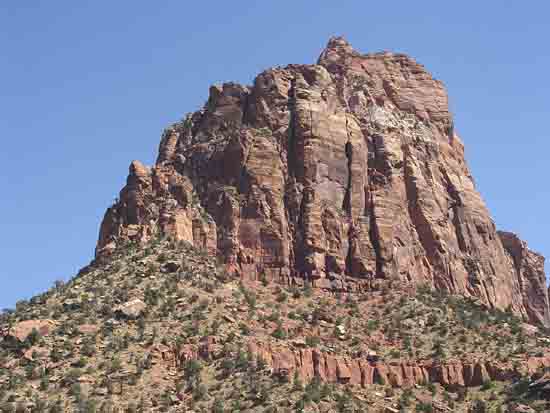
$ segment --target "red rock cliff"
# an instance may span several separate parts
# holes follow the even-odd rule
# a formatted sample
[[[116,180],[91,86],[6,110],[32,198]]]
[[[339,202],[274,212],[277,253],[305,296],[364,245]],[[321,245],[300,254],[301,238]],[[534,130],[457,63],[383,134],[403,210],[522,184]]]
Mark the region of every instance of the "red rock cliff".
[[[411,283],[424,283],[455,293],[477,297],[489,307],[510,308],[535,322],[550,323],[542,260],[518,240],[498,234],[489,213],[475,186],[465,161],[463,144],[455,132],[445,87],[410,57],[396,53],[358,54],[343,38],[332,38],[315,65],[295,65],[270,69],[257,76],[252,87],[230,83],[212,87],[205,107],[167,129],[163,135],[156,164],[150,169],[134,161],[119,201],[109,208],[102,223],[96,253],[98,257],[109,253],[122,240],[144,241],[160,233],[191,242],[223,257],[232,272],[252,277],[262,274],[271,278],[309,277],[320,288],[359,288],[373,278],[392,278]]]

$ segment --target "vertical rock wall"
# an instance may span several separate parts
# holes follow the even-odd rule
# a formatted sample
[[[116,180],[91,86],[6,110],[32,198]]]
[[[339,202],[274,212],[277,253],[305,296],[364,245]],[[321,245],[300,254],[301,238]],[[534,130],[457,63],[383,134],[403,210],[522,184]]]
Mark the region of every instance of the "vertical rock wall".
[[[376,278],[392,278],[404,283],[428,284],[450,292],[477,297],[489,307],[509,308],[533,321],[549,325],[548,300],[542,260],[512,235],[499,235],[466,165],[463,145],[455,131],[445,88],[420,65],[406,55],[390,53],[360,55],[342,38],[332,38],[315,65],[295,65],[270,69],[258,75],[250,88],[232,83],[211,87],[209,98],[203,109],[167,129],[162,137],[156,164],[151,170],[133,161],[126,187],[121,191],[120,199],[108,210],[102,223],[96,254],[105,255],[124,239],[144,241],[158,234],[169,234],[222,256],[230,271],[246,277],[264,276],[275,279],[310,278],[318,287],[345,289],[362,288]]]

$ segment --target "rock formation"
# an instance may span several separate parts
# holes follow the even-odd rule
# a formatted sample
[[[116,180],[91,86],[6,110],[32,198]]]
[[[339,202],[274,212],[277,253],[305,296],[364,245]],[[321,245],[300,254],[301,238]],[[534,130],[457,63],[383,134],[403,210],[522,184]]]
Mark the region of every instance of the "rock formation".
[[[454,128],[445,87],[409,56],[393,53],[359,54],[342,38],[332,38],[315,65],[295,65],[269,69],[257,76],[252,87],[230,83],[211,87],[209,98],[203,109],[168,128],[162,136],[157,162],[151,169],[134,160],[119,200],[105,212],[95,256],[99,259],[109,254],[117,244],[131,240],[139,243],[161,234],[188,241],[221,257],[231,273],[252,278],[263,277],[285,281],[310,279],[316,287],[354,290],[364,288],[377,278],[391,278],[402,283],[425,284],[454,293],[476,297],[490,308],[511,309],[534,323],[550,324],[542,257],[532,252],[514,235],[498,232],[466,166],[463,145]]]
[[[346,384],[365,387],[375,384],[386,384],[393,387],[404,388],[431,383],[438,383],[447,387],[475,387],[491,381],[512,381],[526,375],[532,375],[550,367],[550,354],[546,353],[539,357],[526,357],[513,363],[509,361],[501,362],[482,360],[450,360],[443,362],[428,360],[420,361],[397,359],[384,362],[371,360],[367,357],[356,358],[345,356],[340,356],[313,348],[292,348],[264,343],[252,339],[248,342],[247,351],[253,360],[261,359],[269,368],[273,375],[289,381],[296,375],[305,382],[310,382],[315,376],[322,382]],[[165,346],[158,346],[152,349],[151,356],[160,363],[181,365],[186,361],[198,359],[217,359],[222,357],[223,346],[215,344],[213,337],[204,337],[198,349],[187,345],[175,351]]]
[[[249,346],[249,353],[261,358],[272,369],[274,374],[291,379],[296,372],[303,381],[309,382],[313,377],[317,377],[322,381],[332,383],[342,383],[366,387],[373,384],[388,384],[394,387],[411,387],[416,384],[439,383],[445,386],[475,387],[492,380],[504,381],[513,379],[521,376],[521,372],[516,370],[509,364],[498,365],[494,363],[481,361],[460,361],[441,363],[398,360],[387,362],[373,362],[363,358],[355,359],[347,357],[340,357],[314,349],[306,349],[294,350],[286,348],[275,348],[250,341]],[[538,368],[550,365],[550,359],[545,357],[527,359],[521,367],[520,371],[534,371]]]

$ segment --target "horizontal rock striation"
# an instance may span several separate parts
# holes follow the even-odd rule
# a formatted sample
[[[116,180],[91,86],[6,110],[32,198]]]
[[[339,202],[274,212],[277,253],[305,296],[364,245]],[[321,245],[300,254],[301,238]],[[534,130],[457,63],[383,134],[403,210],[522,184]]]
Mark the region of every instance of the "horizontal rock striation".
[[[432,383],[439,383],[445,386],[466,387],[475,387],[490,381],[500,381],[509,380],[520,377],[523,370],[517,370],[507,365],[500,365],[493,362],[481,361],[464,361],[448,362],[441,364],[431,362],[395,361],[390,362],[370,361],[366,358],[359,358],[343,357],[313,349],[303,349],[295,350],[284,347],[276,347],[255,342],[249,342],[249,353],[264,360],[275,375],[291,379],[297,374],[302,380],[311,381],[315,376],[323,382],[348,384],[366,387],[375,384],[384,384],[403,388]],[[530,371],[550,366],[550,357],[543,358],[526,361],[521,369],[531,367]]]
[[[342,38],[332,38],[315,65],[294,65],[266,70],[249,87],[231,83],[212,87],[205,107],[167,129],[162,136],[157,162],[150,170],[135,160],[119,200],[105,213],[95,254],[99,258],[108,254],[117,244],[130,240],[142,242],[161,234],[190,242],[220,256],[231,273],[252,278],[263,277],[285,281],[307,278],[319,287],[345,289],[364,288],[377,278],[392,278],[403,283],[422,284],[476,298],[491,308],[510,309],[534,322],[549,325],[548,295],[545,285],[542,258],[528,250],[525,244],[510,235],[499,234],[465,164],[464,147],[455,130],[445,87],[410,57],[396,53],[359,54]]]
[[[373,360],[368,357],[356,357],[342,356],[312,348],[293,348],[250,340],[247,349],[250,358],[262,360],[273,375],[282,379],[290,381],[296,376],[307,383],[316,378],[322,382],[354,385],[365,388],[374,384],[387,385],[398,388],[405,388],[432,383],[438,383],[447,387],[476,387],[491,381],[508,381],[517,379],[526,375],[532,375],[550,368],[550,353],[539,357],[529,357],[512,363],[481,360],[462,360],[444,362],[403,360],[383,361]],[[151,357],[158,363],[164,363],[181,368],[187,361],[201,359],[220,359],[223,355],[223,346],[215,343],[213,337],[204,337],[199,346],[185,345],[178,349],[160,345],[151,349]]]

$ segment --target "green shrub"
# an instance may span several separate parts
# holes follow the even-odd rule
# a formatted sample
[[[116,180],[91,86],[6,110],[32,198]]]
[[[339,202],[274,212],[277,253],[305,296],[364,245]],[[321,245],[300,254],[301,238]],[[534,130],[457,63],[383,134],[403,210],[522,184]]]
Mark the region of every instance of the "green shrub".
[[[240,370],[244,370],[248,369],[250,362],[247,353],[241,350],[239,350],[237,354],[237,355],[235,363],[235,367]]]
[[[78,399],[81,395],[81,387],[80,383],[73,383],[70,388],[69,390],[69,394],[74,397]]]
[[[308,347],[317,347],[320,343],[321,339],[317,336],[307,336],[305,340]]]
[[[278,339],[282,340],[286,339],[287,335],[287,334],[283,328],[282,325],[282,323],[279,323],[277,327],[273,333],[272,334],[273,337]]]
[[[77,368],[75,368],[68,371],[63,379],[64,384],[67,386],[76,383],[82,374],[81,370]]]
[[[423,402],[419,402],[416,406],[416,410],[419,412],[431,413],[434,412],[434,409],[431,403]]]
[[[320,379],[316,376],[309,382],[305,389],[304,398],[305,401],[318,403],[321,399],[321,384]]]
[[[370,332],[372,332],[378,329],[379,328],[379,324],[378,320],[377,320],[372,319],[367,322],[367,330]]]
[[[293,380],[293,391],[302,391],[303,389],[303,384],[298,374],[298,371],[295,371],[294,377]]]
[[[74,366],[78,368],[84,368],[87,364],[88,360],[84,357],[80,357],[78,361],[74,363]]]
[[[487,411],[487,406],[485,401],[477,399],[473,402],[471,410],[472,413],[486,413]]]
[[[486,381],[482,384],[481,389],[483,391],[485,391],[493,389],[495,387],[495,383],[494,382],[489,380],[490,381]]]
[[[277,296],[277,298],[276,298],[278,302],[283,303],[281,302],[286,302],[288,298],[288,295],[283,291],[281,291]]]
[[[185,377],[189,379],[193,379],[199,376],[201,371],[202,371],[202,364],[197,360],[190,360],[185,364],[184,369],[184,371]]]
[[[204,384],[200,384],[194,388],[193,395],[194,400],[204,400],[208,394],[208,389]]]

